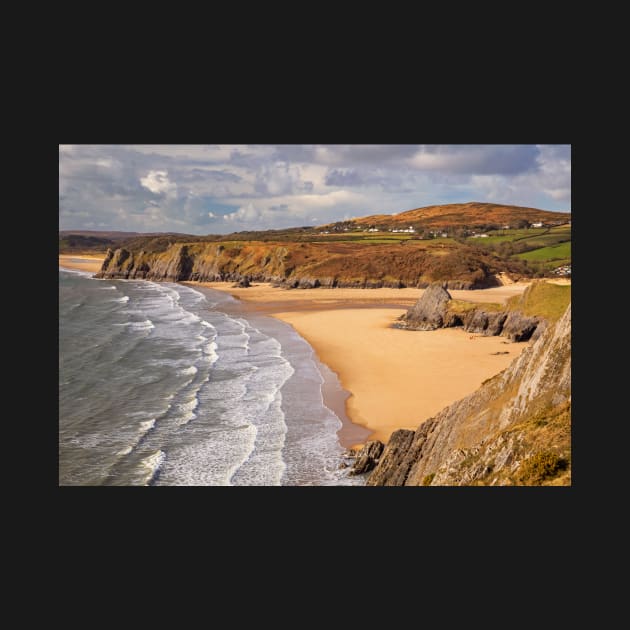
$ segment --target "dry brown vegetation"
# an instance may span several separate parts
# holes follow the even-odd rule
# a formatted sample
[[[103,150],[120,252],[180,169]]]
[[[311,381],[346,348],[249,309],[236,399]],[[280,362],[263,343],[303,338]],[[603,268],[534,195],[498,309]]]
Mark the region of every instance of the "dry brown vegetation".
[[[486,203],[469,202],[465,203],[450,204],[429,206],[410,210],[393,215],[373,215],[353,220],[358,225],[379,225],[397,227],[411,225],[428,228],[468,227],[483,226],[495,224],[499,226],[520,222],[553,221],[566,222],[570,217],[567,213],[551,212],[532,208]]]

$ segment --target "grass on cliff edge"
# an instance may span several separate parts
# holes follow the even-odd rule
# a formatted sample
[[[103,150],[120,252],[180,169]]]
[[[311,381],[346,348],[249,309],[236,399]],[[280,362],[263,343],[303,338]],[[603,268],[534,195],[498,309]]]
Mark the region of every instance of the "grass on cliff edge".
[[[509,298],[507,302],[507,309],[513,311],[517,310],[522,312],[526,315],[543,317],[551,322],[557,321],[564,313],[568,305],[571,301],[571,285],[558,285],[542,281],[538,281],[531,284],[522,295]]]
[[[449,311],[458,314],[462,314],[468,311],[477,309],[487,311],[499,312],[504,310],[504,306],[498,303],[485,303],[481,304],[460,300],[451,299],[448,303],[447,307]]]

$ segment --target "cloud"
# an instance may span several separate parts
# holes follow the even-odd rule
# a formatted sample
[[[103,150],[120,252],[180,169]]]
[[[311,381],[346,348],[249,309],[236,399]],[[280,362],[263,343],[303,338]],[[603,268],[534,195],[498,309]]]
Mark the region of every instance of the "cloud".
[[[178,231],[198,234],[294,226],[339,220],[344,217],[396,212],[431,204],[473,201],[491,201],[556,210],[570,210],[571,170],[571,148],[567,145],[59,145],[59,224],[61,229],[79,229],[94,224],[106,229],[142,231]]]
[[[177,193],[177,185],[169,180],[167,171],[156,171],[152,170],[144,177],[140,178],[140,181],[143,186],[155,194],[162,195],[160,194],[173,195]]]
[[[264,218],[265,213],[250,202],[246,205],[239,208],[235,211],[224,215],[223,219],[228,222],[235,223],[241,223],[245,225],[251,225]]]
[[[443,173],[481,175],[488,174],[497,174],[512,175],[529,171],[535,168],[539,149],[534,145],[494,145],[446,146],[435,145],[431,146],[423,146],[410,158],[409,163],[412,167],[425,171],[438,171]]]
[[[327,173],[325,180],[326,186],[358,186],[364,183],[363,179],[355,169],[333,169]]]
[[[295,192],[310,192],[313,188],[313,183],[309,181],[302,181],[299,166],[291,165],[286,162],[279,161],[272,164],[263,164],[259,169],[256,176],[255,190],[260,193],[267,195],[274,196],[288,194]]]

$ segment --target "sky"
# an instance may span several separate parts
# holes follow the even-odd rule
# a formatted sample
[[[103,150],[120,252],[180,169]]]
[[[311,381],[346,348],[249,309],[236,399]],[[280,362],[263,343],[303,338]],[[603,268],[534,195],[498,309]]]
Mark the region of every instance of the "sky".
[[[555,211],[571,211],[571,145],[365,145],[59,145],[59,229],[216,234],[323,224],[373,214],[391,214],[429,205],[476,201],[526,206]]]

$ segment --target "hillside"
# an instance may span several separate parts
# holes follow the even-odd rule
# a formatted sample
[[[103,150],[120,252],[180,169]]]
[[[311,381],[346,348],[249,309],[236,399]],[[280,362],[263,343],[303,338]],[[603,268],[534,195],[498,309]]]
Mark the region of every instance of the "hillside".
[[[416,431],[402,430],[394,432],[367,481],[367,485],[570,485],[571,481],[571,308],[570,303],[561,318],[552,325],[505,370],[484,383],[477,391],[447,407],[435,416],[423,422]]]
[[[556,224],[565,223],[571,219],[570,213],[546,211],[534,208],[474,202],[428,206],[410,210],[391,215],[380,214],[357,218],[345,223],[352,223],[358,226],[372,226],[386,229],[413,226],[418,232],[425,229],[452,228],[468,228],[492,226],[499,228],[505,225],[515,228],[538,222],[549,224]],[[331,227],[339,224],[329,224]]]
[[[445,282],[451,289],[467,289],[496,285],[495,274],[505,271],[519,277],[523,272],[523,263],[503,259],[495,255],[461,243],[436,243],[432,241],[409,241],[403,244],[327,243],[279,243],[224,241],[217,243],[165,243],[161,237],[157,247],[154,240],[144,240],[133,249],[126,247],[108,251],[98,278],[133,278],[175,281],[251,281],[272,282],[287,287],[356,287],[361,288],[396,287],[425,287],[436,281]]]
[[[422,287],[436,281],[448,282],[450,288],[477,288],[495,284],[494,274],[506,272],[512,279],[570,274],[571,229],[570,214],[485,203],[468,203],[431,206],[392,215],[376,215],[315,228],[310,226],[224,235],[192,235],[172,233],[141,234],[117,232],[64,231],[59,233],[59,253],[105,253],[107,249],[122,251],[108,258],[103,277],[130,277],[160,279],[240,280],[275,281],[285,286]],[[180,267],[168,260],[182,250],[189,259]],[[530,223],[541,223],[544,227],[532,228]]]

